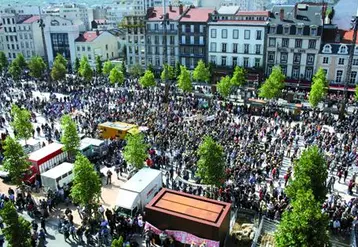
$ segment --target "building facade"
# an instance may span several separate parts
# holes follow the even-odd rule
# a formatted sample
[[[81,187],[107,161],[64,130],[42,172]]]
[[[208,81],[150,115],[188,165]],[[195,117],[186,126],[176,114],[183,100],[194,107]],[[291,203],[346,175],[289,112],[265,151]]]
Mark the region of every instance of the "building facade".
[[[297,5],[274,6],[270,15],[270,21],[268,31],[267,45],[266,62],[266,73],[267,77],[271,73],[273,66],[279,65],[286,76],[286,80],[293,83],[310,82],[315,72],[315,67],[321,43],[321,38],[323,27],[323,19],[322,14],[324,10],[324,6],[317,4],[295,4]]]
[[[213,12],[214,9],[208,8],[199,8],[191,7],[186,14],[182,16],[179,22],[179,61],[189,69],[194,69],[200,59],[201,60],[208,64],[207,53],[207,45],[208,41],[207,30],[207,24],[209,19],[209,15]]]
[[[265,62],[265,53],[266,35],[269,13],[268,11],[261,11],[257,12],[249,11],[239,11],[238,7],[231,7],[230,12],[226,12],[229,10],[225,7],[225,11],[221,11],[222,7],[219,11],[214,11],[210,18],[208,34],[208,57],[210,62],[215,64],[218,69],[230,71],[237,65],[243,67],[248,70],[257,71],[263,70]]]
[[[96,56],[100,56],[102,61],[115,59],[119,57],[118,48],[118,40],[115,35],[108,31],[88,31],[80,35],[75,41],[76,53],[76,57],[80,59],[84,56],[86,56],[91,66],[95,67],[95,60]]]

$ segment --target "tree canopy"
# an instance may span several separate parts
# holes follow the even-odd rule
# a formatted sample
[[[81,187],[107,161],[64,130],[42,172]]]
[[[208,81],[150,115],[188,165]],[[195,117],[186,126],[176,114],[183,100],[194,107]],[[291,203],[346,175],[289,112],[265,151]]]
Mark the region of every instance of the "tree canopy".
[[[39,79],[43,77],[43,73],[44,74],[46,69],[46,65],[42,57],[38,56],[33,56],[35,57],[32,57],[28,64],[29,69],[30,71],[30,75],[35,78]]]
[[[175,78],[178,78],[181,72],[181,65],[179,61],[177,61],[175,65],[175,70],[174,68],[175,72]]]
[[[16,60],[13,60],[11,63],[9,68],[9,72],[14,81],[18,81],[21,78],[22,70],[17,61],[16,63]]]
[[[26,171],[28,171],[30,164],[27,159],[28,158],[24,151],[22,145],[16,141],[16,140],[9,136],[8,135],[4,142],[4,160],[3,164],[5,171],[9,172],[9,176],[11,180],[12,183],[18,186],[22,185],[23,176]]]
[[[224,182],[225,174],[225,165],[224,154],[222,146],[214,141],[211,136],[206,136],[200,145],[198,151],[199,159],[197,165],[198,169],[196,174],[202,179],[202,183],[211,185],[220,186]]]
[[[130,73],[133,77],[137,78],[143,75],[144,71],[141,65],[140,64],[137,64],[133,65],[130,69]]]
[[[109,77],[109,81],[113,84],[117,84],[122,85],[124,81],[124,76],[123,74],[117,66],[113,68],[110,73]]]
[[[146,70],[143,76],[141,77],[140,77],[139,81],[140,85],[144,88],[151,87],[156,85],[156,83],[154,75],[150,70]]]
[[[236,66],[232,77],[230,82],[232,86],[243,86],[246,82],[246,71],[242,67]]]
[[[358,83],[355,88],[355,100],[358,101]]]
[[[71,189],[71,196],[74,202],[75,202],[90,209],[91,210],[95,208],[101,195],[101,180],[97,172],[95,171],[94,167],[86,157],[81,154],[77,154],[75,162],[73,171],[74,175],[73,185]]]
[[[90,82],[93,78],[93,71],[86,56],[84,56],[81,58],[79,72],[80,76],[84,78],[85,81]]]
[[[228,75],[226,76],[221,78],[220,82],[218,83],[217,84],[217,90],[220,95],[224,98],[226,98],[230,95],[232,87],[231,80],[229,76]]]
[[[175,79],[175,74],[174,67],[171,66],[167,64],[166,63],[163,67],[163,69],[161,73],[161,80],[164,81],[167,79],[167,80],[171,80]],[[168,71],[166,72],[165,73],[165,68]]]
[[[178,87],[184,92],[190,92],[193,90],[193,86],[191,81],[191,77],[190,73],[185,66],[180,66],[180,74],[178,78]]]
[[[280,96],[285,85],[284,84],[285,76],[282,72],[280,67],[279,66],[274,66],[270,75],[259,89],[259,97],[270,99],[276,98],[276,97]]]
[[[2,51],[0,51],[0,73],[2,73],[8,66],[8,61],[6,56],[4,52]]]
[[[77,153],[79,151],[80,145],[80,139],[77,130],[77,126],[76,124],[69,115],[63,115],[61,118],[61,131],[62,129],[61,138],[61,142],[64,146],[64,150],[67,151],[70,157],[74,157]]]
[[[22,72],[27,66],[27,63],[22,53],[19,53],[14,60],[14,62],[16,62],[20,68]]]
[[[96,70],[97,75],[103,74],[102,73],[103,64],[100,56],[98,54],[95,58]]]
[[[102,68],[103,75],[108,76],[113,68],[114,68],[114,66],[111,61],[110,62],[109,60],[105,62],[103,66],[103,70]]]
[[[56,81],[63,80],[66,78],[67,69],[67,61],[62,55],[58,53],[55,59],[51,72],[51,78]]]
[[[22,109],[17,106],[17,105],[13,104],[11,110],[11,115],[13,119],[11,123],[11,125],[14,130],[16,138],[27,140],[32,137],[33,133],[33,127],[31,121],[31,113],[26,109]]]
[[[122,73],[125,78],[127,74],[127,69],[125,63],[126,62],[122,62],[120,66],[120,70]]]
[[[79,73],[80,65],[80,59],[77,57],[76,57],[74,65],[74,71],[77,75]]]
[[[311,90],[310,89],[309,99],[310,105],[313,107],[317,107],[318,103],[323,100],[326,94],[327,94],[328,84],[325,71],[321,68],[320,67],[314,76],[313,75]]]
[[[204,64],[203,60],[199,60],[199,61],[196,67],[193,72],[193,76],[194,80],[198,81],[209,82],[210,78],[210,72],[208,67],[206,67],[205,62]]]
[[[139,133],[135,134],[127,134],[126,138],[126,145],[124,148],[123,155],[125,160],[130,164],[136,168],[139,169],[143,168],[145,159],[148,157],[148,151],[147,151],[149,146],[144,142],[144,138],[143,134]]]
[[[3,230],[8,247],[31,247],[31,223],[18,214],[14,204],[10,201],[5,202],[4,206],[0,212],[3,222],[5,226]]]

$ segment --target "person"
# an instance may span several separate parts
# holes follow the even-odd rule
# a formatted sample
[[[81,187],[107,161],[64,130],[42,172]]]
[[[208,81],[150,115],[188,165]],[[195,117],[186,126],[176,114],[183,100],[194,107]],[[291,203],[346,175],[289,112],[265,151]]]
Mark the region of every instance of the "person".
[[[4,230],[0,229],[0,247],[3,247],[5,241],[3,231]]]
[[[104,205],[100,205],[98,209],[98,212],[103,218],[105,210],[103,206]]]
[[[38,246],[41,247],[45,247],[45,242],[46,240],[45,233],[44,229],[40,229],[39,237],[39,241]]]
[[[43,233],[47,234],[46,226],[46,222],[44,217],[41,217],[41,221],[40,223],[41,229],[45,232]]]
[[[151,247],[152,233],[150,228],[148,228],[145,232],[145,237],[146,247]]]
[[[161,242],[161,246],[163,247],[165,242],[167,238],[167,233],[166,235],[165,231],[163,231],[159,234],[159,238]]]
[[[108,170],[107,173],[107,185],[110,184],[111,184],[111,180],[112,174],[111,170]]]

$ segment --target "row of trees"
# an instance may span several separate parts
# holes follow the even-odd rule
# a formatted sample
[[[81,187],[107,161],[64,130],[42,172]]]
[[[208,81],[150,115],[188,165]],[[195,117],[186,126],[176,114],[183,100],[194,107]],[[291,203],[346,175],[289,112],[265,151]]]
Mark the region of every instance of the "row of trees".
[[[289,210],[285,211],[282,219],[275,234],[275,242],[277,247],[289,247],[316,246],[321,247],[328,246],[329,241],[328,230],[328,215],[321,213],[321,207],[326,197],[327,192],[326,181],[328,174],[326,161],[322,153],[317,146],[313,146],[304,150],[300,158],[294,165],[294,179],[291,180],[285,191],[290,199],[290,203]]]

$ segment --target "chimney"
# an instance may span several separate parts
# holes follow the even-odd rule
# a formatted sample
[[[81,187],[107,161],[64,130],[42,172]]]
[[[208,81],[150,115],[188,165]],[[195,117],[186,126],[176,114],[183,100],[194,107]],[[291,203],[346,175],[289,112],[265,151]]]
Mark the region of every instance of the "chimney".
[[[183,13],[183,6],[181,3],[179,6],[179,14],[182,15]]]
[[[170,3],[169,7],[169,11],[172,12],[172,5]]]
[[[100,34],[99,30],[97,28],[96,32],[96,36],[99,36]]]
[[[280,20],[283,21],[284,19],[284,9],[280,9]]]

